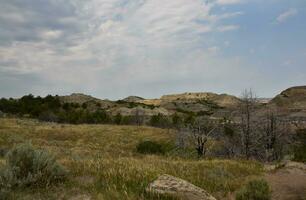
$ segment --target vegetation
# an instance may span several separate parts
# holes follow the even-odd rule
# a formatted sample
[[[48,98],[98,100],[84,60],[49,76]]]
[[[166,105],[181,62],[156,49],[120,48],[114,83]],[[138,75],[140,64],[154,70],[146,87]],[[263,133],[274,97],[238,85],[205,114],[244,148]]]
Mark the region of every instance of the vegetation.
[[[268,184],[265,180],[261,179],[259,180],[253,180],[251,181],[245,186],[238,191],[236,195],[236,200],[270,200],[271,198],[271,192],[270,188]]]
[[[136,149],[137,147],[137,152],[143,154],[165,154],[165,150],[162,145],[156,142],[152,141],[143,141],[145,142],[141,142],[137,145]]]
[[[143,103],[133,102],[128,102],[123,100],[119,100],[115,102],[122,105],[125,105],[129,108],[133,108],[140,107],[144,108],[153,109],[157,107],[153,105],[148,105]]]
[[[282,159],[286,153],[290,151],[289,147],[292,139],[288,137],[289,130],[287,124],[283,122],[278,116],[276,111],[269,111],[265,117],[257,117],[256,112],[257,105],[255,94],[251,91],[246,90],[243,95],[239,111],[236,115],[241,119],[232,124],[230,118],[226,121],[219,119],[210,119],[211,115],[210,111],[197,113],[176,108],[177,113],[170,116],[159,114],[148,117],[143,109],[148,107],[139,103],[120,101],[116,102],[134,109],[132,116],[124,116],[119,113],[113,116],[99,106],[92,109],[92,104],[86,103],[79,104],[75,103],[66,103],[60,102],[59,97],[49,95],[44,98],[27,95],[18,100],[10,99],[0,99],[0,110],[18,116],[27,116],[33,118],[37,118],[43,121],[64,123],[77,124],[107,124],[130,125],[148,125],[161,128],[175,129],[179,132],[189,133],[188,141],[192,138],[197,145],[194,149],[198,153],[198,157],[204,157],[208,151],[208,145],[210,141],[217,141],[219,146],[218,150],[211,151],[215,156],[231,158],[236,157],[243,157],[247,159],[256,159],[270,162]],[[219,109],[212,101],[202,100],[196,103],[208,105],[212,109]],[[223,128],[226,122],[234,132],[229,134],[227,127]],[[183,131],[178,130],[183,129]]]
[[[296,138],[296,142],[294,148],[294,160],[297,161],[302,162],[306,162],[306,129],[301,129],[297,131]]]
[[[154,141],[160,144],[174,143],[176,137],[174,131],[138,126],[89,125],[69,125],[42,123],[34,120],[8,119],[2,118],[0,121],[0,146],[4,149],[11,149],[17,144],[23,143],[26,140],[31,140],[34,147],[38,149],[43,148],[49,151],[57,158],[58,162],[66,168],[69,172],[68,180],[58,185],[49,185],[48,188],[25,188],[20,191],[17,187],[11,195],[13,199],[56,199],[60,196],[64,199],[76,198],[81,195],[86,195],[96,199],[110,200],[113,199],[170,199],[165,197],[151,198],[145,191],[145,187],[152,181],[162,174],[167,174],[182,178],[198,186],[203,188],[214,195],[218,199],[223,198],[229,192],[233,192],[242,186],[245,181],[255,176],[261,176],[262,168],[260,164],[252,161],[232,160],[201,160],[190,158],[183,158],[178,154],[174,154],[168,153],[164,155],[140,155],[134,150],[140,141]],[[5,166],[4,162],[0,162],[0,165]]]
[[[82,105],[75,103],[61,103],[58,96],[53,96],[49,95],[43,98],[41,97],[35,97],[31,94],[18,99],[0,99],[0,110],[6,113],[13,114],[19,116],[27,116],[39,119],[43,121],[53,122],[68,123],[77,124],[88,123],[92,124],[101,123],[111,123],[112,121],[111,117],[107,114],[105,110],[101,109],[91,112],[87,108],[87,104],[83,103]]]
[[[169,117],[165,116],[161,114],[157,114],[159,115],[153,115],[150,120],[149,124],[152,126],[163,128],[171,127],[172,126],[172,122],[170,121]]]
[[[6,99],[4,98],[0,99],[0,110],[6,113],[16,114],[23,115],[27,114],[33,117],[38,117],[42,112],[49,111],[57,111],[60,107],[60,102],[58,97],[57,96],[53,97],[54,96],[49,95],[44,98],[38,97],[34,97],[34,96],[30,94],[19,99]]]
[[[29,199],[41,198],[45,199],[54,198],[59,192],[59,186],[51,184],[67,179],[61,186],[62,190],[68,191],[63,198],[69,198],[76,195],[88,195],[96,199],[170,199],[163,196],[153,196],[145,191],[146,186],[161,174],[168,174],[182,178],[194,184],[203,188],[218,198],[222,198],[240,188],[236,200],[263,200],[270,199],[270,188],[263,180],[250,181],[245,187],[240,187],[249,179],[261,175],[261,165],[254,161],[246,161],[238,159],[265,161],[272,162],[281,160],[285,155],[292,152],[292,142],[295,161],[305,161],[305,130],[299,130],[294,141],[291,137],[291,130],[287,121],[282,119],[276,110],[267,110],[259,116],[257,112],[258,103],[252,91],[245,90],[239,109],[222,119],[211,115],[213,109],[220,109],[211,102],[202,101],[197,103],[209,105],[211,110],[204,112],[194,112],[177,109],[171,117],[160,114],[149,117],[143,108],[148,108],[140,104],[121,101],[117,102],[133,109],[131,116],[124,116],[119,113],[112,117],[102,106],[90,103],[64,103],[59,101],[59,97],[48,96],[44,98],[29,95],[17,100],[11,99],[0,99],[0,110],[12,114],[10,118],[0,118],[0,156],[4,156],[9,149],[6,160],[0,161],[0,183],[1,187],[0,198],[5,198],[14,190],[13,198],[18,199],[28,195]],[[44,123],[24,118],[36,118],[43,121],[60,123]],[[36,148],[28,144],[16,145],[30,140]],[[63,166],[69,170],[69,176],[67,177]],[[158,128],[141,127],[145,124]],[[55,193],[46,193],[46,187]],[[45,147],[46,151],[36,150]],[[23,120],[14,117],[23,116]],[[235,160],[215,160],[222,159],[237,159]],[[116,127],[110,124],[122,125]],[[54,160],[58,158],[59,164]],[[235,121],[230,118],[235,116]],[[39,185],[43,188],[34,187]],[[23,187],[22,191],[17,189]]]
[[[199,102],[198,103],[205,105],[207,105],[209,108],[214,109],[219,109],[223,108],[221,107],[214,102],[210,100],[202,99],[197,101]]]
[[[45,187],[50,185],[64,180],[67,176],[67,172],[62,165],[58,164],[53,156],[44,150],[36,150],[31,144],[27,143],[18,145],[8,152],[6,158],[6,165],[1,168],[0,173],[0,185],[2,189],[2,195],[4,195],[12,189],[20,187],[27,187],[32,186]]]

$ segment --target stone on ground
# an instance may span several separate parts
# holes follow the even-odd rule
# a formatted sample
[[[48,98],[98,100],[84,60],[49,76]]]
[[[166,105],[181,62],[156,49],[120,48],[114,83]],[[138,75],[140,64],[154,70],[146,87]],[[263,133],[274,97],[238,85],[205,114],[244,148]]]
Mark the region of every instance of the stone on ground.
[[[163,175],[159,177],[158,178],[158,179],[153,182],[147,187],[147,191],[153,193],[157,194],[172,195],[181,199],[186,200],[216,200],[214,197],[204,190],[184,180],[168,175]]]

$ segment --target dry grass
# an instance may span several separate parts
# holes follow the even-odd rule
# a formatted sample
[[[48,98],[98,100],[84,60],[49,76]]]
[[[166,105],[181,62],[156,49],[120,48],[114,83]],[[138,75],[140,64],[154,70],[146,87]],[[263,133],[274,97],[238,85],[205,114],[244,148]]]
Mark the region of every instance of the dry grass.
[[[66,125],[43,123],[33,120],[9,119],[0,119],[0,149],[9,149],[16,144],[31,140],[34,146],[47,149],[54,154],[58,159],[70,172],[70,177],[68,181],[60,185],[49,188],[32,188],[20,190],[14,192],[14,198],[19,199],[76,199],[79,197],[91,197],[91,199],[103,199],[107,200],[118,199],[170,199],[165,197],[151,197],[144,193],[144,189],[148,183],[155,179],[157,176],[165,173],[185,179],[196,185],[205,189],[217,197],[222,198],[239,188],[245,181],[254,176],[260,175],[261,171],[261,167],[258,163],[243,161],[217,160],[203,160],[187,159],[169,155],[165,156],[159,156],[141,155],[137,154],[135,149],[138,142],[147,139],[163,142],[172,142],[174,137],[173,132],[166,130],[146,127],[99,125]]]

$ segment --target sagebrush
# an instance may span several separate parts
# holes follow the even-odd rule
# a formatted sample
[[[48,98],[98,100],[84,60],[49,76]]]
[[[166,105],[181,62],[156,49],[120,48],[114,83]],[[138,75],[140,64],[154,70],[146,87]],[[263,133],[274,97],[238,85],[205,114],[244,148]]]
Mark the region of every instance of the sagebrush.
[[[55,157],[45,150],[40,150],[36,149],[29,143],[24,143],[26,144],[21,144],[15,147],[7,153],[6,158],[6,165],[1,169],[0,174],[0,184],[1,188],[14,189],[12,188],[19,187],[35,186],[44,187],[57,182],[62,181],[66,178],[67,172],[62,165],[56,162]]]

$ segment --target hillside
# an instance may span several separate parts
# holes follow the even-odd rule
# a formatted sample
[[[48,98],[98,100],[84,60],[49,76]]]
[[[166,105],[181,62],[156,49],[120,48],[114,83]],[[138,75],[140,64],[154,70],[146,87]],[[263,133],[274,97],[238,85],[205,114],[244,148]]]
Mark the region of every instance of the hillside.
[[[61,96],[59,97],[61,102],[66,103],[73,103],[82,105],[83,103],[91,105],[92,108],[93,106],[93,109],[101,108],[106,109],[112,107],[114,103],[111,101],[107,100],[103,100],[87,95],[80,93],[73,93],[73,94],[65,96]]]
[[[172,117],[177,116],[183,120],[189,117],[195,118],[198,117],[208,117],[212,119],[221,119],[230,117],[236,120],[240,103],[241,99],[231,95],[225,94],[218,94],[206,92],[200,92],[198,93],[188,93],[165,95],[157,99],[146,99],[136,96],[130,96],[121,100],[115,101],[99,99],[85,94],[75,93],[65,96],[57,96],[35,97],[32,95],[27,95],[19,99],[0,99],[0,111],[10,114],[22,116],[27,116],[44,120],[45,121],[54,121],[64,123],[106,123],[129,124],[149,124],[152,117],[159,116],[154,120],[160,123],[167,122],[171,127]],[[271,100],[266,98],[258,98],[258,116],[265,116],[268,110],[274,109],[284,117],[294,121],[306,121],[306,86],[288,88]]]
[[[213,114],[219,110],[230,109],[237,107],[240,101],[237,97],[230,95],[224,94],[206,93],[186,93],[169,95],[165,95],[158,99],[145,99],[141,97],[135,96],[130,96],[121,100],[117,101],[101,100],[88,95],[80,94],[72,94],[68,96],[61,96],[60,98],[63,103],[70,103],[87,104],[89,108],[93,111],[99,109],[99,108],[106,109],[110,114],[115,115],[120,114],[123,116],[130,116],[135,114],[135,112],[139,112],[146,116],[151,116],[161,114],[166,116],[170,116],[176,112],[181,113],[200,113],[209,115]]]
[[[187,93],[177,94],[165,95],[163,96],[159,99],[147,99],[139,102],[142,102],[146,104],[159,105],[163,105],[172,102],[194,103],[196,102],[203,101],[208,101],[214,103],[219,106],[222,107],[232,107],[237,106],[240,100],[236,97],[231,95],[223,94],[218,95],[220,94],[201,92],[203,93]]]
[[[292,87],[285,90],[281,92],[281,93],[271,100],[270,104],[274,104],[281,107],[286,107],[290,109],[297,109],[306,110],[306,86],[300,86],[296,87]]]
[[[279,112],[285,116],[287,118],[291,120],[299,121],[306,123],[306,86],[299,86],[295,87],[292,87],[287,89],[283,91],[278,95],[274,98],[267,104],[268,108],[278,108]]]
[[[129,102],[142,102],[140,101],[144,100],[144,98],[136,96],[130,96],[128,97],[127,97],[123,99],[122,100],[122,101]]]
[[[242,134],[239,124],[234,123],[225,128],[222,119],[226,116],[234,118],[241,100],[233,96],[224,94],[204,93],[184,93],[163,96],[159,99],[145,99],[133,96],[117,101],[102,100],[83,94],[74,94],[62,97],[55,96],[39,97],[28,95],[18,99],[0,99],[0,109],[5,112],[0,117],[0,169],[7,167],[7,152],[17,145],[29,141],[38,149],[45,149],[52,153],[61,165],[65,167],[69,175],[66,181],[46,188],[40,188],[30,187],[24,190],[14,189],[12,193],[14,199],[21,199],[28,200],[32,199],[105,200],[117,199],[136,200],[154,199],[165,200],[170,198],[164,197],[149,196],[145,189],[150,183],[161,175],[166,174],[185,180],[205,190],[220,200],[232,200],[235,192],[253,178],[264,178],[270,183],[273,190],[273,200],[279,200],[280,193],[284,200],[290,199],[291,195],[304,196],[306,176],[304,168],[301,170],[291,166],[291,162],[287,165],[268,166],[272,171],[264,172],[261,164],[262,158],[271,163],[267,154],[265,141],[271,137],[265,132],[267,127],[264,121],[257,121],[262,124],[252,137],[257,143],[258,133],[261,139],[254,147],[252,157],[253,161],[244,161]],[[305,104],[305,87],[293,87],[282,92],[272,100],[256,104],[254,113],[258,120],[266,119],[267,113],[272,109],[276,109],[275,113],[288,119],[294,124],[296,119],[306,119]],[[303,136],[289,138],[287,133],[296,133],[280,125],[278,132],[280,148],[272,149],[281,158],[292,157],[297,161],[304,156],[303,149],[303,140],[297,139]],[[205,154],[199,154],[199,141],[206,137],[204,132],[196,132],[202,130],[208,130],[217,125],[218,129],[215,136],[208,136],[205,145]],[[138,150],[138,144],[145,144],[145,148],[152,148],[144,142],[153,142],[161,150],[156,153],[143,153]],[[210,121],[203,121],[203,129],[196,127],[189,129],[184,128],[193,123],[197,118],[206,120],[210,116]],[[293,179],[300,176],[300,181],[293,185],[283,181],[289,178]],[[146,125],[165,128],[163,129],[141,126]],[[288,169],[291,175],[283,175]],[[278,122],[285,122],[280,117]],[[150,105],[149,100],[155,103]],[[30,119],[35,118],[42,121]]]

